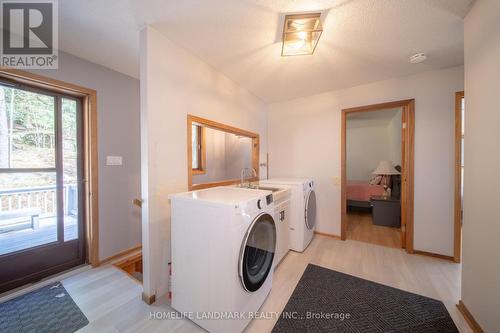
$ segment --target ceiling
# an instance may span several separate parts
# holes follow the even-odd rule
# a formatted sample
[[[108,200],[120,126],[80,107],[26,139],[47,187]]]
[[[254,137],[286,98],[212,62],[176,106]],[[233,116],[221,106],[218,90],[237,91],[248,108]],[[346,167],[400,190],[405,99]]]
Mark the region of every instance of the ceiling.
[[[463,64],[463,19],[474,0],[184,0],[180,1],[150,0],[65,0],[59,2],[59,24],[60,46],[62,50],[134,77],[139,77],[139,30],[146,25],[151,25],[177,44],[187,49],[219,71],[266,102],[274,102],[416,73],[424,71],[455,66]],[[324,31],[314,54],[310,56],[281,57],[281,32],[285,13],[305,12],[321,11]],[[417,52],[425,52],[429,59],[423,64],[411,65],[408,57]]]

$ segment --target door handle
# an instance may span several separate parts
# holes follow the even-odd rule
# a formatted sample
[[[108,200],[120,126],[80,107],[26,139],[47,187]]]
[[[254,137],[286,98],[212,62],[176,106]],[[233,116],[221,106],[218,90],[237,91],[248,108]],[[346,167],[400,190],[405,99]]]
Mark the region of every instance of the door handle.
[[[133,200],[133,204],[141,208],[142,208],[142,204],[144,200],[136,198],[136,199]]]

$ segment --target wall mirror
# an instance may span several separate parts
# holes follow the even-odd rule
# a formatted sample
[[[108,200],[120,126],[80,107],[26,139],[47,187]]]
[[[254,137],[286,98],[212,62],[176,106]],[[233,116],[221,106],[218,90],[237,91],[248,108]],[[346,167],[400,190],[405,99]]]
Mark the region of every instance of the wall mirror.
[[[246,168],[253,168],[256,174],[254,175],[246,169],[245,176],[245,181],[255,181],[259,179],[259,135],[251,132],[220,123],[194,116],[188,114],[187,119],[188,181],[189,190],[193,190],[217,186],[236,184],[240,182],[242,170]]]

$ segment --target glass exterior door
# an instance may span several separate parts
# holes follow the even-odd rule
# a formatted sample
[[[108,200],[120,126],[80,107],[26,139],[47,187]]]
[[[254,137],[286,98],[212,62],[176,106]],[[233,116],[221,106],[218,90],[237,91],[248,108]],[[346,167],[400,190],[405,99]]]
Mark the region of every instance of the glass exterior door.
[[[0,82],[0,292],[8,290],[80,264],[85,262],[84,236],[82,213],[81,112],[81,100],[36,88],[4,82]]]

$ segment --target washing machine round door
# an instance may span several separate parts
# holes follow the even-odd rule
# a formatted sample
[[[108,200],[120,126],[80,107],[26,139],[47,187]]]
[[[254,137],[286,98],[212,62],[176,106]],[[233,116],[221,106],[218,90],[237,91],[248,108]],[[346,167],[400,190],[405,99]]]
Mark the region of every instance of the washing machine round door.
[[[305,221],[307,228],[311,230],[314,228],[316,220],[316,198],[314,190],[311,190],[307,195],[306,199],[305,208]]]
[[[264,283],[272,267],[276,245],[276,228],[274,220],[270,214],[263,213],[254,220],[246,233],[240,254],[239,263],[239,273],[244,289],[250,292],[257,291]]]

